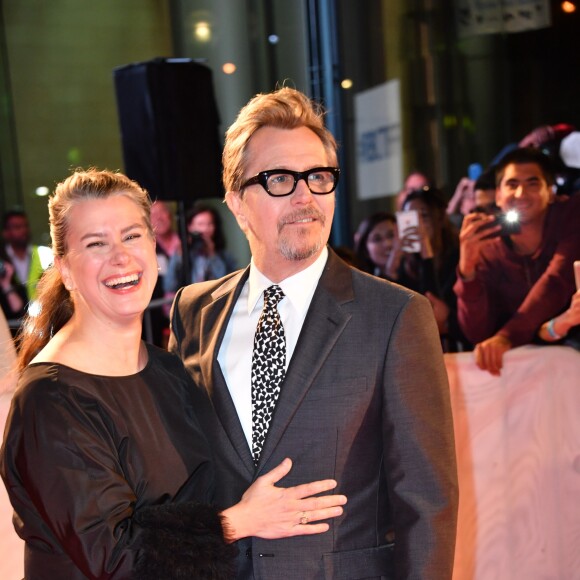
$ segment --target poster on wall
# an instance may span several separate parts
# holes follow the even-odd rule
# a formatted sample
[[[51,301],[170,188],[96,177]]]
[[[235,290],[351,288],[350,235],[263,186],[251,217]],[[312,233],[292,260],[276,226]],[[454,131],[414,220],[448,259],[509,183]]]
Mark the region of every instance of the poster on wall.
[[[362,199],[371,199],[395,194],[402,188],[403,172],[400,90],[400,81],[396,79],[355,95],[355,126],[357,149],[357,198]]]
[[[458,37],[464,37],[495,33],[510,33],[543,28],[551,26],[550,4],[549,0],[457,0],[456,8],[458,32]]]

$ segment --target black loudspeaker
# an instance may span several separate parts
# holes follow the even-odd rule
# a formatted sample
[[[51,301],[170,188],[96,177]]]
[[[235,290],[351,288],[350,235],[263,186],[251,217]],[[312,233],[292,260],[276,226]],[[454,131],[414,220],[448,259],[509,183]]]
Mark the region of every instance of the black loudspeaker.
[[[147,190],[153,199],[184,201],[188,203],[200,198],[224,196],[221,181],[221,144],[219,134],[219,116],[213,90],[212,73],[208,67],[189,59],[160,59],[118,67],[113,71],[125,169],[125,173]]]

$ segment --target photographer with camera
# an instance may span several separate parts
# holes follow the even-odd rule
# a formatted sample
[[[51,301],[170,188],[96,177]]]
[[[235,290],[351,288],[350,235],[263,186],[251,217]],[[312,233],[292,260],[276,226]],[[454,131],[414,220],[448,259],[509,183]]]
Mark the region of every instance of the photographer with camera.
[[[187,214],[187,223],[188,237],[187,250],[189,254],[190,272],[183,272],[181,252],[176,252],[170,259],[166,276],[164,282],[164,289],[167,295],[172,295],[181,287],[193,283],[221,278],[237,269],[234,259],[225,248],[225,238],[219,213],[212,207],[198,202]]]
[[[541,151],[530,148],[518,148],[507,153],[496,165],[496,203],[503,215],[499,218],[494,215],[477,212],[466,215],[460,232],[460,254],[457,280],[454,289],[458,299],[458,319],[465,336],[475,344],[475,358],[478,366],[494,375],[500,375],[504,353],[512,348],[533,342],[542,324],[566,310],[575,291],[573,264],[580,256],[580,196],[573,196],[565,200],[557,198],[554,193],[554,177],[551,161]],[[508,213],[513,217],[517,213],[520,229],[510,230],[506,218]]]

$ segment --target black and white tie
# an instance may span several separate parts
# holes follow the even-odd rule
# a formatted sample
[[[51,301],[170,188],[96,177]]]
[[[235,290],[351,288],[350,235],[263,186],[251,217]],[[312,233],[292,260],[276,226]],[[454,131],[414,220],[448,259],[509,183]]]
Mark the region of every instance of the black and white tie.
[[[255,465],[257,465],[280,391],[281,384],[285,375],[286,345],[284,329],[277,307],[284,294],[280,287],[276,285],[272,285],[264,291],[264,306],[258,322],[254,340],[251,381],[252,387],[252,453]]]

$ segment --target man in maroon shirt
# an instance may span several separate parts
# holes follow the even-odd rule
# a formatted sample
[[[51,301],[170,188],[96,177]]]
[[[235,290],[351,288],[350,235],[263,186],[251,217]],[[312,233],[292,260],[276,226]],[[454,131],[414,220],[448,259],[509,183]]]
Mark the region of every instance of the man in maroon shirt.
[[[554,177],[549,159],[537,149],[518,148],[503,156],[496,169],[496,203],[503,212],[518,211],[521,232],[499,237],[500,225],[493,225],[495,217],[479,213],[470,214],[465,217],[460,234],[460,256],[457,281],[454,288],[458,298],[458,318],[460,326],[468,339],[475,344],[475,355],[478,366],[496,375],[500,373],[504,353],[509,349],[532,342],[542,324],[566,309],[575,290],[573,262],[580,258],[580,195],[558,200],[554,194]]]

